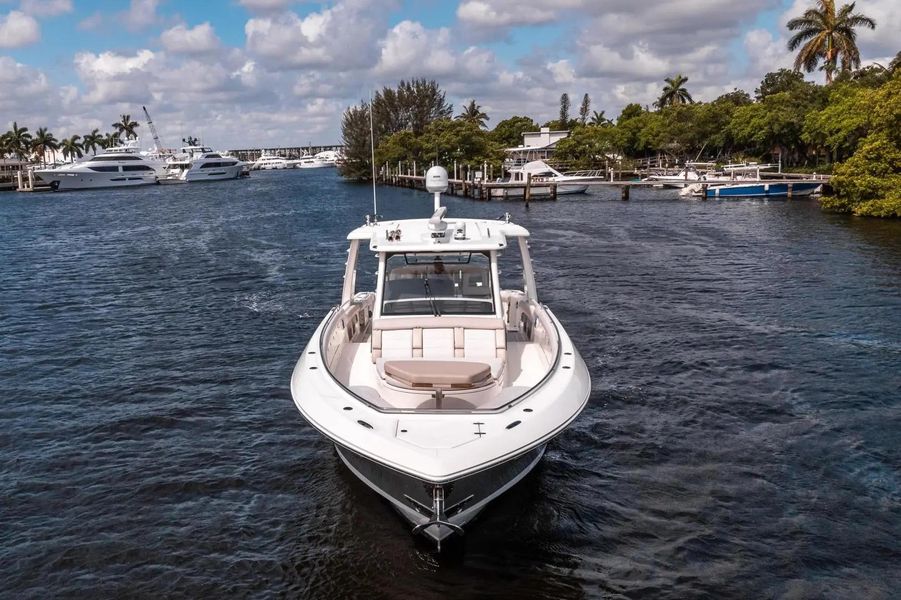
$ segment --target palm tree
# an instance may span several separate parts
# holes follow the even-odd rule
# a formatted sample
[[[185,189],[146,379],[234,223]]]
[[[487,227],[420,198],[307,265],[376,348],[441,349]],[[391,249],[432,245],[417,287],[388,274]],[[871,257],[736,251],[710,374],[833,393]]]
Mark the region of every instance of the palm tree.
[[[119,134],[115,132],[111,132],[104,135],[100,143],[101,147],[106,148],[110,148],[119,145],[120,141]]]
[[[466,105],[460,115],[457,116],[457,119],[464,120],[475,124],[484,129],[489,118],[487,114],[481,110],[481,106],[477,104],[473,98],[468,105]]]
[[[590,125],[603,126],[607,126],[612,124],[612,121],[605,116],[605,111],[603,110],[601,111],[593,111],[593,113],[590,121]]]
[[[47,130],[47,128],[41,127],[36,132],[31,144],[32,150],[39,155],[42,165],[45,165],[45,155],[47,151],[52,152],[55,160],[55,154],[59,147],[59,143],[55,136]]]
[[[76,158],[81,158],[83,155],[81,142],[79,143],[80,136],[76,134],[68,138],[63,139],[61,143],[61,147],[64,158],[69,158],[70,156],[73,160]]]
[[[15,153],[20,160],[25,158],[26,154],[30,152],[32,140],[32,136],[27,127],[19,127],[15,121],[11,130],[5,134],[7,139],[7,146],[11,152]]]
[[[800,48],[794,64],[795,70],[799,71],[803,68],[807,72],[813,71],[822,58],[827,83],[831,83],[840,60],[841,71],[848,71],[860,66],[860,56],[856,41],[855,27],[867,27],[875,30],[876,24],[872,18],[854,12],[856,2],[845,4],[837,12],[834,0],[816,0],[816,7],[808,9],[802,16],[791,19],[786,25],[789,30],[798,32],[788,41],[788,50],[794,51]]]
[[[88,134],[83,137],[82,144],[83,151],[90,151],[95,154],[98,147],[103,147],[103,136],[100,134],[99,129],[95,128]]]
[[[122,114],[119,121],[111,125],[121,137],[123,133],[126,139],[137,138],[136,129],[140,124],[132,120],[129,114]]]
[[[666,86],[664,86],[662,94],[656,103],[659,108],[675,105],[693,103],[692,97],[684,86],[688,79],[681,74],[677,74],[674,78],[665,78]]]

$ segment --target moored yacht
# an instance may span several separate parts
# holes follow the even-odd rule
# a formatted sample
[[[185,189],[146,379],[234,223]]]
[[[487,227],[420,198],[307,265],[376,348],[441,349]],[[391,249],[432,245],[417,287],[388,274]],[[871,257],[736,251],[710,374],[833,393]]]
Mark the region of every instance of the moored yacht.
[[[447,188],[447,171],[435,166],[426,175],[427,188],[435,194],[435,212],[431,218],[366,223],[351,232],[340,305],[332,308],[317,328],[296,365],[291,380],[292,398],[303,417],[333,444],[348,469],[384,498],[411,524],[413,532],[427,536],[438,545],[451,534],[463,534],[463,527],[493,500],[522,479],[540,460],[548,442],[563,431],[584,409],[591,387],[587,367],[553,312],[539,301],[528,245],[529,231],[505,218],[500,220],[448,218],[439,196]],[[378,256],[378,275],[374,291],[358,289],[361,259],[372,251]],[[501,289],[499,258],[503,254],[520,263],[522,281],[513,289]]]
[[[233,157],[225,156],[209,147],[203,146],[187,146],[181,148],[179,154],[168,161],[166,179],[186,182],[219,180],[236,178],[241,175],[244,163]]]
[[[556,183],[556,195],[563,195],[585,193],[589,187],[587,182],[603,179],[603,176],[595,173],[584,175],[570,175],[562,173],[540,160],[535,160],[518,167],[513,167],[509,169],[510,176],[506,182],[511,183],[523,184],[531,177],[532,186],[530,190],[532,197],[541,196],[548,196],[552,194],[550,183]],[[515,187],[511,188],[494,188],[491,192],[494,197],[509,197],[520,196],[524,194],[524,187]]]
[[[267,154],[263,153],[251,166],[251,170],[276,170],[285,169],[290,167],[288,159],[277,155]]]
[[[49,184],[55,190],[92,189],[96,188],[132,186],[154,184],[165,175],[165,161],[140,154],[135,140],[121,146],[109,148],[98,154],[87,157],[77,162],[50,169],[38,169],[34,171],[35,175]]]

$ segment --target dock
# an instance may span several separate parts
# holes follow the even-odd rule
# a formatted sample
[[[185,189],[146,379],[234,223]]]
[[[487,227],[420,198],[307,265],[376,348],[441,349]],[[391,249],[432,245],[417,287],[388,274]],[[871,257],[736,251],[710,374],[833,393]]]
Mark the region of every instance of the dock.
[[[447,194],[465,197],[480,201],[503,200],[522,200],[528,204],[531,200],[558,200],[558,185],[569,185],[551,181],[533,181],[530,173],[524,182],[491,181],[490,170],[486,165],[481,172],[472,172],[467,169],[465,173],[459,173],[455,167],[453,177],[449,177]],[[635,180],[615,180],[611,170],[609,179],[601,177],[582,179],[572,185],[586,185],[593,188],[619,188],[621,200],[629,201],[632,188],[663,187],[659,182]],[[415,163],[411,171],[402,172],[399,164],[396,170],[391,169],[386,165],[381,169],[379,182],[388,185],[425,190],[425,176],[417,173]],[[781,176],[755,180],[742,180],[741,183],[788,184],[788,199],[792,198],[792,184],[799,182],[799,176],[788,174]],[[706,199],[707,185],[701,181],[693,181],[702,185],[702,199]],[[815,179],[821,179],[824,185],[828,185],[830,176],[820,175]],[[489,174],[487,178],[480,176],[487,171]],[[459,174],[465,175],[460,179]]]

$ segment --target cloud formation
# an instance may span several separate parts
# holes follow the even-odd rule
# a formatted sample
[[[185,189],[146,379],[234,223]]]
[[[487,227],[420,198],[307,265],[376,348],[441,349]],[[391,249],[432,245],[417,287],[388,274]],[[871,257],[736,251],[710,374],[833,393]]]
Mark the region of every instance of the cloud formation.
[[[400,0],[334,0],[324,4],[295,0],[229,0],[228,9],[197,18],[177,2],[158,0],[131,0],[117,11],[102,13],[70,0],[0,0],[0,6],[17,7],[0,14],[0,113],[4,118],[52,128],[58,137],[109,126],[121,112],[139,115],[141,105],[147,104],[166,142],[197,134],[216,146],[253,147],[338,142],[342,110],[368,96],[370,91],[415,77],[436,78],[458,111],[472,98],[488,113],[492,125],[512,115],[527,115],[541,122],[556,118],[561,93],[568,92],[574,105],[588,92],[593,107],[614,118],[627,102],[650,105],[658,97],[664,78],[683,72],[694,99],[710,100],[737,87],[752,93],[765,73],[792,64],[784,22],[806,9],[810,0],[796,0],[786,9],[783,0],[762,0],[750,7],[745,0],[657,0],[652,8],[623,0],[460,0],[449,17],[438,11],[427,19],[402,10]],[[901,19],[895,0],[870,0],[856,8],[879,21],[877,31],[859,31],[863,62],[895,56]],[[54,48],[41,43],[41,20],[67,23],[72,38]]]
[[[0,15],[0,48],[18,48],[33,44],[40,40],[40,27],[37,21],[31,16],[21,11],[14,10],[5,15]]]

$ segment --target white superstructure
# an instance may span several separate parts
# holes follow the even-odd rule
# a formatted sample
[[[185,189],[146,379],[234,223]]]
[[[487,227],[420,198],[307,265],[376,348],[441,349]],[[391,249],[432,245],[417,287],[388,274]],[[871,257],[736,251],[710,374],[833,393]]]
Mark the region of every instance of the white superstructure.
[[[181,148],[179,153],[167,162],[167,179],[184,181],[188,182],[233,179],[241,175],[244,163],[233,157],[225,156],[209,147],[203,146],[187,146]]]
[[[564,430],[585,407],[591,388],[587,367],[551,310],[539,302],[528,246],[529,231],[507,220],[448,218],[436,195],[436,210],[432,218],[368,223],[350,232],[346,264],[341,304],[331,310],[316,330],[295,367],[291,382],[293,399],[304,418],[332,442],[351,471],[387,500],[421,533],[439,543],[450,534],[458,532],[491,501],[524,477],[539,462],[547,442]],[[514,287],[502,290],[498,263],[502,253],[512,253],[521,266],[522,280]],[[367,269],[358,265],[371,251],[378,256],[378,276],[374,291],[357,287]],[[447,171],[435,166],[426,175],[430,191],[447,188]]]
[[[255,161],[251,166],[251,170],[278,170],[288,168],[291,166],[286,158],[280,156],[268,154],[262,154],[260,158]]]
[[[53,189],[58,190],[87,189],[132,186],[154,184],[165,175],[165,162],[159,159],[142,155],[139,151],[135,141],[122,146],[107,149],[96,155],[88,156],[77,162],[50,169],[38,169],[33,172],[42,180],[50,184]]]

